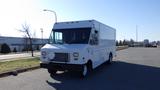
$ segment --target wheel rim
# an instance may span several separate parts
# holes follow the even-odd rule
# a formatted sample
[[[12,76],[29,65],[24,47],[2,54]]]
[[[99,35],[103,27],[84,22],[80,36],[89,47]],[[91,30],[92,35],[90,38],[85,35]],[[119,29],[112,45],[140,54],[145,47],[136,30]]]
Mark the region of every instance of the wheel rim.
[[[83,76],[86,76],[87,72],[87,67],[88,66],[84,65],[83,70]]]

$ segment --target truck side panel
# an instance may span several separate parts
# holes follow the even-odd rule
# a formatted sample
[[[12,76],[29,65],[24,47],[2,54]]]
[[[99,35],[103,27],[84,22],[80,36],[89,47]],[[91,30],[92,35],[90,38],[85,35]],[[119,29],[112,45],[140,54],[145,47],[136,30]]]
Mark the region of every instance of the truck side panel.
[[[96,21],[94,21],[94,25],[95,29],[99,32],[99,43],[96,47],[96,50],[95,50],[97,53],[97,55],[95,56],[99,57],[99,60],[97,60],[96,65],[97,66],[103,63],[108,60],[109,56],[109,55],[111,52],[114,57],[116,53],[115,49],[116,51],[116,44],[115,39],[116,41],[115,29],[101,23]]]

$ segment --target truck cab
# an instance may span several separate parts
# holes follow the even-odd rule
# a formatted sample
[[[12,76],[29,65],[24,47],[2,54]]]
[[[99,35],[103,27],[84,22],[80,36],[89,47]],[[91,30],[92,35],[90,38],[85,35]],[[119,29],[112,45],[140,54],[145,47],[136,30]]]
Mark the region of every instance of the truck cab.
[[[40,67],[48,69],[49,74],[54,74],[58,71],[60,70],[65,71],[63,70],[77,71],[81,72],[82,76],[85,76],[93,69],[105,62],[107,62],[111,63],[113,56],[115,56],[115,29],[112,28],[107,26],[108,30],[101,32],[106,29],[105,25],[97,21],[93,20],[86,20],[84,21],[62,22],[56,23],[53,28],[50,35],[49,42],[49,43],[42,47],[41,50],[41,62]],[[106,35],[103,33],[107,33],[108,36],[104,36]]]

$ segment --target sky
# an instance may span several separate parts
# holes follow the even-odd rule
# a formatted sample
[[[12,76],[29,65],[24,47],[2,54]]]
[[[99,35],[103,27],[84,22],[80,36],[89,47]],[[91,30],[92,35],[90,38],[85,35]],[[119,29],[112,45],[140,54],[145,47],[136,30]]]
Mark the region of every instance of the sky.
[[[149,39],[150,41],[154,41],[160,40],[160,0],[0,0],[0,36],[22,37],[23,37],[23,33],[20,33],[19,30],[22,29],[22,24],[26,24],[30,26],[31,33],[34,33],[34,37],[41,38],[41,28],[43,28],[43,36],[44,38],[48,38],[50,34],[52,28],[55,22],[55,18],[54,13],[50,12],[45,12],[42,10],[47,9],[52,10],[56,12],[57,16],[57,21],[59,22],[79,20],[90,20],[94,19],[112,27],[116,29],[117,36],[117,40],[121,40],[125,39],[130,40],[131,38],[136,41],[136,27],[137,25],[138,37],[138,41],[142,41],[145,39]]]

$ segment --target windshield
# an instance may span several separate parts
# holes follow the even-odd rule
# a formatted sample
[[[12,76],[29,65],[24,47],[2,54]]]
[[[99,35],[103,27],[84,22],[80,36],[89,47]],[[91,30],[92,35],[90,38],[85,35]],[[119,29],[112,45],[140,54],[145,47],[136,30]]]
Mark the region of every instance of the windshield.
[[[54,29],[51,33],[50,39],[50,43],[57,44],[88,44],[90,34],[91,28],[77,28],[75,29]]]

